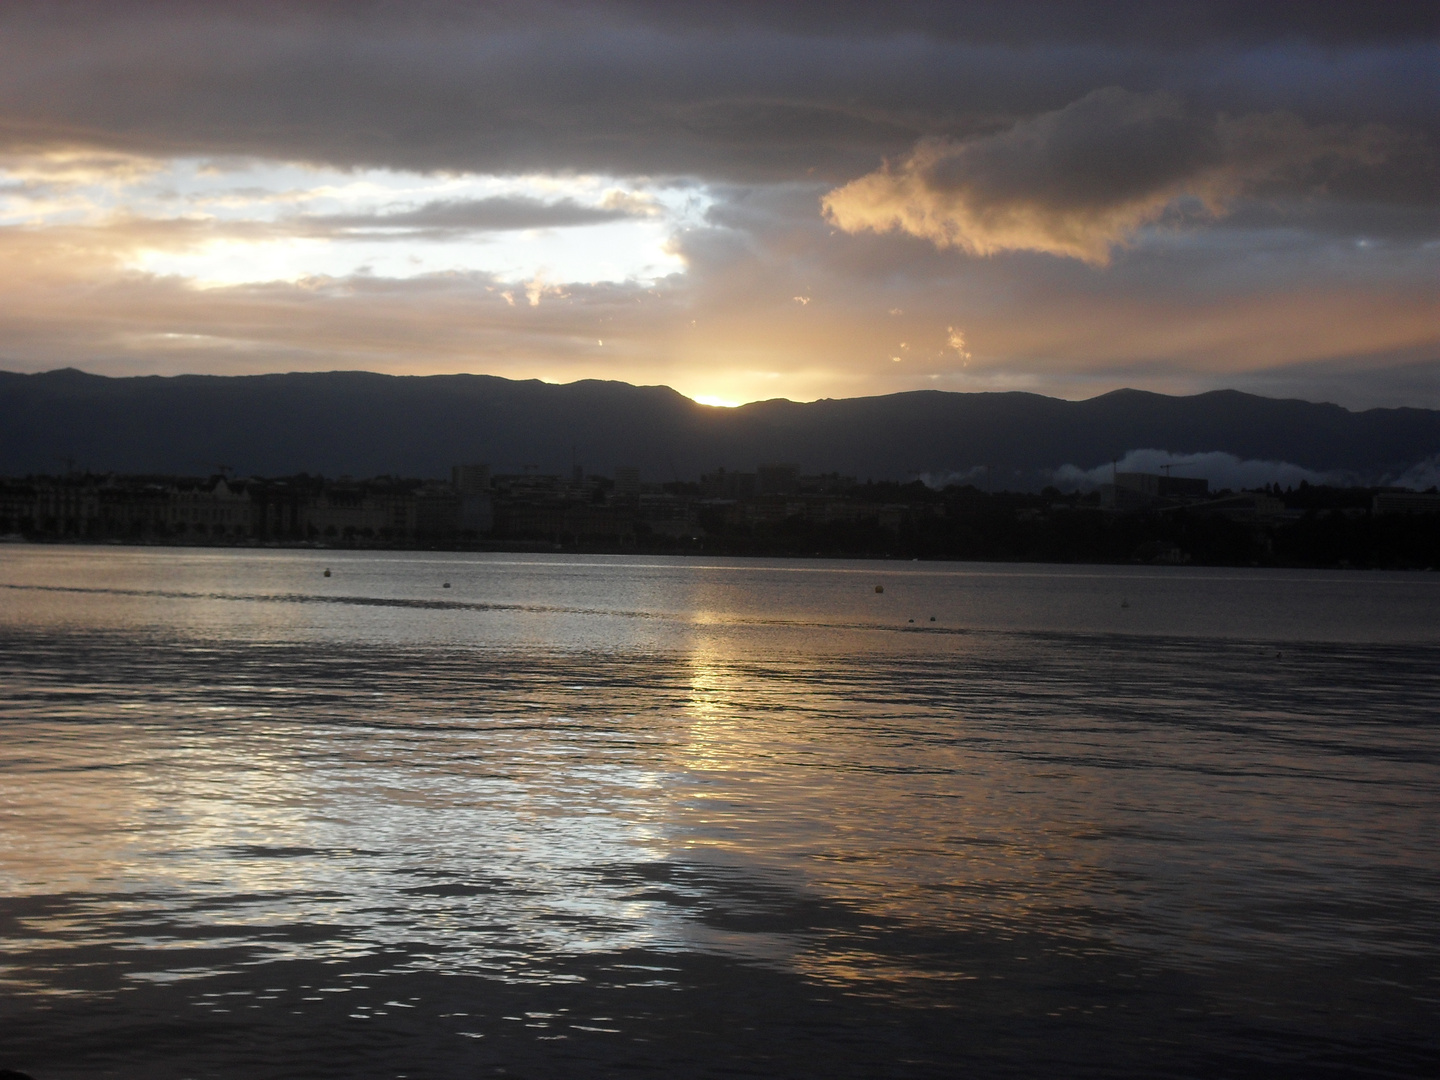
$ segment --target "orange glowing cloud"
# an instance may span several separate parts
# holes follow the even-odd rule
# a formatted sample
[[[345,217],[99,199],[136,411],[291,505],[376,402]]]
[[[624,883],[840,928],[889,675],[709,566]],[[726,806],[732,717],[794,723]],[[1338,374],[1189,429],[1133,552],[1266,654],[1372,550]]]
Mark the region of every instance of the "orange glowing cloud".
[[[1222,216],[1231,198],[1265,183],[1312,183],[1317,166],[1341,163],[1353,167],[1380,164],[1400,138],[1374,126],[1355,133],[1337,126],[1319,130],[1283,113],[1203,119],[1190,115],[1176,98],[1164,93],[1134,94],[1114,87],[1095,91],[1061,109],[1026,120],[998,134],[956,142],[938,138],[922,140],[906,158],[827,193],[821,201],[828,220],[848,232],[896,230],[974,255],[986,256],[1009,250],[1035,251],[1107,265],[1114,249],[1188,199],[1195,214]]]

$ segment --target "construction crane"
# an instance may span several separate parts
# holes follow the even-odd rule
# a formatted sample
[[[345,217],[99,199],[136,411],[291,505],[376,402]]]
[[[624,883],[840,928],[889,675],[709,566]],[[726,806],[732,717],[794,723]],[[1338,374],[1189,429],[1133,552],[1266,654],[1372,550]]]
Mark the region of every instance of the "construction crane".
[[[1183,467],[1199,463],[1193,459],[1188,461],[1174,462],[1163,465],[1159,467],[1168,479],[1170,475],[1170,470],[1174,467]]]

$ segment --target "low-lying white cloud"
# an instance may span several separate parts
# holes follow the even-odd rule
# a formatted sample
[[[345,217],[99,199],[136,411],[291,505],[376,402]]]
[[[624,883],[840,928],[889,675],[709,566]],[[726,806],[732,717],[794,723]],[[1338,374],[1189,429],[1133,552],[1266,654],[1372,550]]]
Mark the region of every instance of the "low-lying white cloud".
[[[1440,453],[1415,464],[1395,479],[1394,485],[1418,491],[1432,490],[1440,486]]]
[[[1211,490],[1234,490],[1253,489],[1277,483],[1282,487],[1296,487],[1303,481],[1313,485],[1356,483],[1357,478],[1349,474],[1314,471],[1289,462],[1245,459],[1229,453],[1216,451],[1184,455],[1156,449],[1129,450],[1119,461],[1085,470],[1068,463],[1055,470],[1053,483],[1063,490],[1088,490],[1111,481],[1113,472],[1161,473],[1166,467],[1172,476],[1208,479]]]

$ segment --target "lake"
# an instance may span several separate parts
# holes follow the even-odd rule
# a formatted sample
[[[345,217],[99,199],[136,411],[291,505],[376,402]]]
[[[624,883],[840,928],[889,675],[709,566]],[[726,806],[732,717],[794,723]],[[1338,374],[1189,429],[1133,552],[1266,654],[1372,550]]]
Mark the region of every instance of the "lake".
[[[539,555],[40,546],[0,544],[0,1064],[48,1080],[71,1077],[888,1076],[1430,1076],[1440,1061],[1440,574]]]

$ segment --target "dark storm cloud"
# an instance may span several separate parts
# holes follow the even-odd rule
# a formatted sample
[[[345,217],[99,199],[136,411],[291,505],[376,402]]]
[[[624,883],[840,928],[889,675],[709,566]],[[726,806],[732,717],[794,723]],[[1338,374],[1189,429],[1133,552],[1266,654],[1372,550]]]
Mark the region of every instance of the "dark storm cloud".
[[[1167,3],[1078,4],[1023,0],[1006,4],[406,4],[122,4],[11,6],[0,18],[0,139],[12,146],[90,144],[149,153],[236,153],[341,164],[492,171],[579,170],[759,179],[813,175],[839,182],[929,137],[969,138],[1063,107],[1101,86],[1175,93],[1196,108],[1241,113],[1287,109],[1311,123],[1366,121],[1434,134],[1440,78],[1432,5]]]
[[[914,32],[946,38],[1023,44],[1051,41],[1094,41],[1190,47],[1217,42],[1248,42],[1290,38],[1334,45],[1396,41],[1437,36],[1440,31],[1440,14],[1429,0],[1364,4],[1349,0],[1267,3],[1248,0],[1113,0],[1103,3],[1079,3],[1074,0],[970,0],[895,0],[881,5],[869,0],[841,0],[824,4],[756,0],[722,3],[677,3],[672,0],[623,0],[612,7],[639,13],[664,24],[698,26],[760,24],[792,32],[877,33]]]

